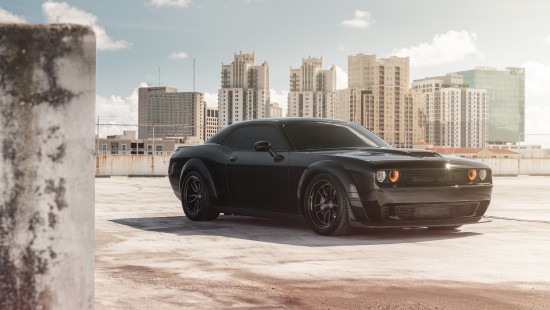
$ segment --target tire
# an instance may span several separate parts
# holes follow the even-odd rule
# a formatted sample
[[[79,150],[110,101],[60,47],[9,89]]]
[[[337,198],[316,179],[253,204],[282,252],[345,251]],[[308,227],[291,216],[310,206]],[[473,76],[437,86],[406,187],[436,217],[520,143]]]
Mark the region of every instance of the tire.
[[[306,189],[304,199],[304,213],[306,221],[314,232],[320,235],[344,235],[348,233],[349,229],[349,213],[348,215],[349,201],[346,191],[339,181],[331,175],[325,173],[321,173],[313,177],[310,181]]]
[[[436,226],[428,227],[428,229],[439,231],[448,231],[457,229],[463,225],[457,225],[455,226]]]
[[[208,187],[201,174],[192,170],[184,177],[181,188],[182,203],[182,207],[186,217],[193,221],[207,221],[216,219],[219,216],[220,212],[213,207]]]

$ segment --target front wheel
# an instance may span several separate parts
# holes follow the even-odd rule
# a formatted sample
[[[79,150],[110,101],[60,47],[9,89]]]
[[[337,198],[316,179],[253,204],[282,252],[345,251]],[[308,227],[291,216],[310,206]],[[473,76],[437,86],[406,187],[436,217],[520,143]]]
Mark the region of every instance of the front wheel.
[[[304,213],[306,220],[314,232],[320,235],[345,235],[349,230],[349,216],[348,211],[349,201],[345,189],[338,180],[331,175],[323,173],[313,177],[308,186],[305,192],[304,207]]]
[[[209,191],[208,187],[200,173],[193,171],[187,174],[183,179],[181,191],[182,197],[182,204],[183,210],[187,218],[194,221],[203,221],[212,220],[218,217],[220,213],[213,207],[211,199],[209,195]]]

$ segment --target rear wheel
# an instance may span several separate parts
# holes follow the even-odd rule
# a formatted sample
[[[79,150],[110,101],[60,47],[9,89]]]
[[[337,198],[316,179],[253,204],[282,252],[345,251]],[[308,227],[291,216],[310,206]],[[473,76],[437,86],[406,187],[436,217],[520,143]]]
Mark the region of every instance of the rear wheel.
[[[304,206],[304,212],[306,220],[314,232],[321,235],[345,235],[349,230],[349,216],[348,211],[349,201],[345,190],[339,181],[331,175],[323,173],[313,177],[308,186],[305,193]]]
[[[181,189],[183,210],[187,218],[194,221],[203,221],[212,220],[218,217],[220,213],[212,205],[208,187],[200,173],[193,171],[187,174],[184,178]]]

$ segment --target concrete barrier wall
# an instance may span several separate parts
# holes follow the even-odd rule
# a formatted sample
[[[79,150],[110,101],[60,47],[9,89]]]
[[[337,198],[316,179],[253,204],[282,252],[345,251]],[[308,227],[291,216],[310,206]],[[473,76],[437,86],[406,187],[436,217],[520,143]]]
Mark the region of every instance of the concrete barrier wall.
[[[110,155],[96,155],[96,176],[166,176],[167,174],[170,156],[146,156],[142,155],[134,156]]]
[[[167,174],[170,156],[144,156],[98,155],[96,158],[96,176],[166,176]],[[550,175],[550,159],[497,159],[490,158],[477,160],[490,166],[494,175]]]

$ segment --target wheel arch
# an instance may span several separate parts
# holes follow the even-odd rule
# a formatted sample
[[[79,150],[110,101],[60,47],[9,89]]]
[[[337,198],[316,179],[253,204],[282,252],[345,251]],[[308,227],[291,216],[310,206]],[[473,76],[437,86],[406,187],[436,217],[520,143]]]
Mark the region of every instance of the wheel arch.
[[[326,173],[332,175],[339,181],[346,191],[346,195],[349,199],[350,193],[355,186],[352,178],[341,164],[330,160],[322,160],[314,163],[307,167],[307,169],[301,175],[296,196],[299,203],[299,212],[303,217],[304,213],[303,207],[305,196],[305,192],[309,183],[313,177],[321,173]],[[349,204],[351,210],[349,210],[350,219],[355,220],[354,208]]]
[[[214,185],[212,177],[205,163],[201,160],[197,158],[192,158],[185,163],[181,171],[179,182],[179,187],[181,192],[182,183],[184,178],[189,172],[194,171],[200,173],[205,180],[209,189],[210,197],[217,199],[218,197],[216,189]]]

